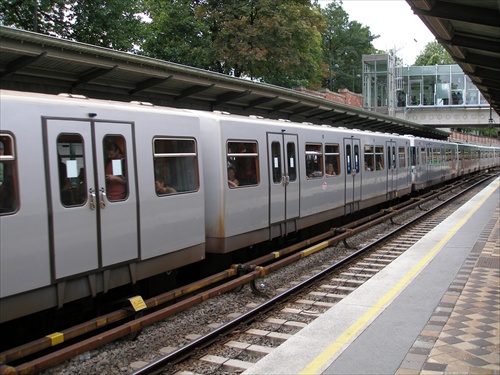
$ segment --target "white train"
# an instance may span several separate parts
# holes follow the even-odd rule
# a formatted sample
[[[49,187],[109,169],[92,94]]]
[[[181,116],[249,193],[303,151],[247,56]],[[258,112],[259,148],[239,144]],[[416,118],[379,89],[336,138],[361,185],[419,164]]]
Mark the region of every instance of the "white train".
[[[204,259],[207,253],[227,253],[287,235],[328,220],[353,213],[365,208],[462,175],[500,164],[500,149],[456,144],[419,138],[224,114],[158,107],[142,103],[126,103],[96,100],[70,95],[50,95],[1,91],[0,162],[0,323],[86,297],[97,295]]]

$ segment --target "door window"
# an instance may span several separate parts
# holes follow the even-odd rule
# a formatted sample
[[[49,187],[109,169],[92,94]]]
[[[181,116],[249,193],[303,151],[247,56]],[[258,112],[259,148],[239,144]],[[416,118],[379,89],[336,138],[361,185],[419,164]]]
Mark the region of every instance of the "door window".
[[[124,137],[120,136],[107,136],[103,139],[105,171],[106,191],[107,199],[111,202],[125,200],[128,195],[127,166],[125,157],[126,153],[126,146]]]
[[[272,156],[272,168],[273,182],[276,183],[280,183],[282,179],[281,157],[281,146],[279,142],[272,142],[271,148]]]
[[[83,138],[78,134],[60,134],[57,139],[58,166],[60,201],[65,207],[78,206],[85,204],[87,197],[87,184],[85,172],[85,164]]]
[[[297,175],[296,154],[296,150],[295,143],[293,142],[288,142],[287,145],[287,167],[288,171],[289,181],[296,181]]]

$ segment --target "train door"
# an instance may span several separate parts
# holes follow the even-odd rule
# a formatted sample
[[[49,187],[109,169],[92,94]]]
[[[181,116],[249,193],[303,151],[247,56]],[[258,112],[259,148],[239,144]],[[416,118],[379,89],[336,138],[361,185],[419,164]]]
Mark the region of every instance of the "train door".
[[[132,128],[131,124],[113,123],[96,123],[84,121],[56,120],[46,120],[45,126],[46,164],[49,174],[48,184],[50,212],[49,221],[54,273],[56,279],[69,276],[137,258],[138,254],[136,196]],[[107,150],[112,148],[116,149],[112,152]],[[112,159],[106,160],[109,155]]]
[[[397,149],[396,142],[392,141],[386,141],[387,158],[388,162],[387,163],[388,166],[387,171],[387,192],[386,194],[388,199],[394,198],[394,191],[397,190]]]
[[[346,172],[345,176],[345,196],[344,213],[347,214],[355,212],[359,210],[359,203],[361,199],[361,183],[360,164],[360,155],[361,143],[359,139],[351,138],[344,138],[345,168]]]
[[[276,223],[292,219],[299,216],[299,184],[298,173],[297,150],[297,135],[293,134],[284,134],[268,133],[267,137],[268,141],[270,201],[270,224]]]

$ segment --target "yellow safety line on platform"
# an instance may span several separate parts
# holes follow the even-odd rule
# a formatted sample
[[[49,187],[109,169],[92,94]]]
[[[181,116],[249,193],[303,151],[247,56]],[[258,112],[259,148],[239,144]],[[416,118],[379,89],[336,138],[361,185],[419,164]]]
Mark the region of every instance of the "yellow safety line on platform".
[[[376,316],[379,312],[400,290],[404,288],[407,284],[436,254],[479,208],[493,193],[499,187],[500,183],[497,178],[497,183],[456,225],[442,238],[438,244],[434,246],[426,256],[411,270],[388,292],[373,306],[361,317],[339,336],[340,337],[321,353],[321,354],[299,373],[300,375],[313,374],[318,374],[321,368],[370,321]]]

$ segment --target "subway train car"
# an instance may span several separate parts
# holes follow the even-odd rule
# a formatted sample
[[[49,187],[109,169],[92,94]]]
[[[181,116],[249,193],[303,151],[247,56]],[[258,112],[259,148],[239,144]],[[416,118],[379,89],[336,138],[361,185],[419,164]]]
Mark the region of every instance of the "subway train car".
[[[125,103],[90,99],[73,95],[50,95],[1,91],[0,166],[0,323],[80,299],[104,294],[120,286],[134,285],[142,280],[196,263],[204,267],[207,254],[231,256],[236,250],[252,251],[253,245],[281,238],[325,221],[356,213],[363,209],[410,194],[415,189],[421,189],[499,162],[498,149],[478,151],[452,143],[405,136],[218,113],[166,108],[140,103]],[[492,155],[482,164],[471,157],[460,159],[460,155]]]
[[[411,166],[413,190],[418,191],[457,177],[459,174],[459,153],[457,144],[444,141],[429,139],[408,135],[410,142]]]
[[[201,260],[205,257],[204,184],[199,165],[203,155],[198,143],[200,136],[200,118],[188,111],[92,100],[80,97],[65,97],[1,91],[0,165],[0,322],[90,296]]]
[[[204,158],[206,205],[206,235],[207,253],[227,253],[246,246],[284,236],[327,220],[346,215],[411,192],[409,153],[409,140],[403,136],[343,129],[282,121],[220,114],[202,120],[201,127]],[[235,182],[228,180],[228,173],[235,177]]]

